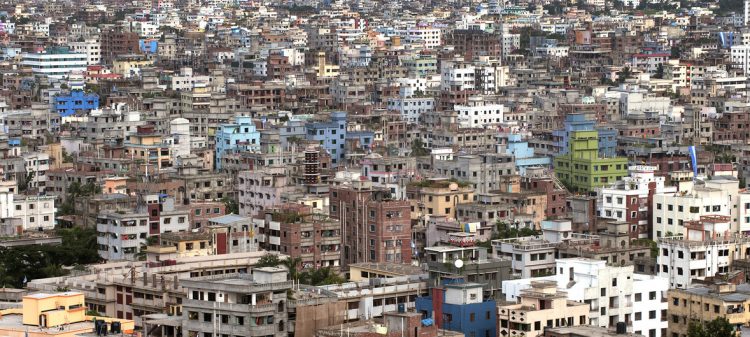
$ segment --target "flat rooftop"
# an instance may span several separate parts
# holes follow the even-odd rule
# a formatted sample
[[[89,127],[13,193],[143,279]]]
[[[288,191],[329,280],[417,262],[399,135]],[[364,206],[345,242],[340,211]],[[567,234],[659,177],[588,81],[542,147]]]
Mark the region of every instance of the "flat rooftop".
[[[414,275],[423,274],[424,272],[421,267],[411,265],[407,264],[385,263],[376,263],[367,262],[363,263],[359,263],[351,264],[350,267],[358,268],[370,271],[380,271],[384,273],[387,273],[403,275]]]

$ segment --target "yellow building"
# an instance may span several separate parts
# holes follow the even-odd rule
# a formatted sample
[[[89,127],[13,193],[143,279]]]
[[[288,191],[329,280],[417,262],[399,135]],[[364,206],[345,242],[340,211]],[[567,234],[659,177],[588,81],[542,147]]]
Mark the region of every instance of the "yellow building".
[[[22,309],[12,309],[0,310],[0,336],[7,337],[73,337],[94,332],[94,320],[101,320],[105,322],[109,328],[113,322],[119,322],[122,333],[131,333],[134,329],[134,322],[130,320],[115,319],[103,317],[86,316],[86,309],[83,293],[75,292],[65,292],[52,294],[40,293],[24,296],[22,300]]]
[[[160,244],[146,247],[147,261],[163,261],[176,259],[182,257],[205,256],[212,254],[211,235],[207,232],[191,233],[193,232],[174,232],[170,233],[164,233],[160,235]]]
[[[750,320],[750,285],[742,284],[738,286],[728,283],[721,283],[707,286],[701,286],[685,289],[672,289],[667,292],[669,306],[667,311],[668,329],[667,336],[687,337],[688,326],[691,320],[702,322],[712,321],[718,317],[725,317],[733,326],[746,326]]]
[[[136,134],[130,135],[130,141],[124,144],[126,156],[131,158],[136,162],[142,164],[145,171],[148,162],[148,169],[153,173],[157,173],[152,170],[166,168],[172,166],[172,159],[171,150],[172,146],[164,141],[162,135],[155,133],[153,126],[148,125],[138,126]]]
[[[338,65],[328,64],[326,62],[326,57],[325,52],[318,52],[317,57],[317,66],[314,66],[318,77],[334,77],[339,76],[340,70]]]
[[[147,67],[153,65],[153,60],[148,60],[145,56],[141,55],[124,55],[119,57],[113,61],[113,71],[114,73],[123,75],[123,77],[128,78],[138,76],[140,72],[143,67]]]
[[[47,294],[43,293],[28,295],[23,298],[23,325],[36,325],[44,327],[52,327],[75,322],[80,322],[85,320],[85,316],[86,308],[83,293],[67,292],[56,294]]]
[[[446,179],[431,179],[414,183],[407,187],[407,197],[411,200],[412,206],[412,220],[418,220],[424,224],[432,216],[443,216],[449,219],[456,219],[456,205],[463,203],[471,203],[474,199],[474,189],[467,184]]]
[[[556,281],[531,281],[531,288],[522,291],[519,297],[520,303],[498,307],[498,319],[500,324],[499,335],[504,336],[535,336],[543,334],[545,326],[553,327],[587,325],[589,320],[589,304],[569,301],[565,292],[558,291]]]

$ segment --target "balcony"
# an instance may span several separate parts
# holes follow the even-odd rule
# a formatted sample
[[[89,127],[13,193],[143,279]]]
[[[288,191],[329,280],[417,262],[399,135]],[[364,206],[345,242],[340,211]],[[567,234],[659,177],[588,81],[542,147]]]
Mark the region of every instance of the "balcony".
[[[212,308],[223,311],[238,311],[252,313],[257,313],[272,314],[276,311],[278,307],[276,304],[272,303],[260,305],[254,305],[234,303],[215,302],[203,301],[188,299],[183,299],[183,308]]]

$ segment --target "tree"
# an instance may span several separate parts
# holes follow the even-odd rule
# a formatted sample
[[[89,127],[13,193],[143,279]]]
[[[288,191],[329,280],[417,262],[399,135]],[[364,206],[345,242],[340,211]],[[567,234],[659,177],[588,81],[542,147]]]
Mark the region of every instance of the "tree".
[[[301,283],[317,286],[333,284],[340,284],[345,281],[342,277],[337,274],[329,267],[325,267],[304,272],[300,275],[300,279]]]
[[[146,251],[149,246],[155,245],[160,242],[159,241],[159,237],[157,236],[148,236],[145,243],[141,244],[140,248],[139,246],[139,250],[135,255],[136,259],[139,261],[145,261],[147,257],[147,253]]]
[[[424,144],[421,139],[417,138],[412,142],[411,147],[411,153],[413,157],[424,156],[429,155],[429,151],[425,148]]]
[[[279,255],[267,253],[269,254],[267,254],[263,255],[253,267],[255,268],[268,267],[274,267],[278,266],[282,263],[278,256]]]
[[[664,78],[664,67],[662,63],[658,64],[656,72],[653,78],[662,79]]]
[[[289,269],[288,278],[291,280],[299,280],[300,278],[300,274],[298,270],[299,265],[301,265],[302,261],[303,260],[299,257],[292,258],[290,257],[280,263]]]
[[[618,75],[617,82],[620,84],[624,83],[626,79],[630,78],[632,75],[631,69],[630,68],[626,66],[621,71],[617,73]]]
[[[733,325],[724,317],[721,316],[711,321],[703,322],[695,321],[691,320],[688,327],[688,337],[737,337],[739,336],[735,330]]]
[[[225,204],[226,211],[225,209],[226,214],[238,214],[239,212],[239,206],[237,201],[233,198],[231,198],[227,196],[224,196],[221,201]]]

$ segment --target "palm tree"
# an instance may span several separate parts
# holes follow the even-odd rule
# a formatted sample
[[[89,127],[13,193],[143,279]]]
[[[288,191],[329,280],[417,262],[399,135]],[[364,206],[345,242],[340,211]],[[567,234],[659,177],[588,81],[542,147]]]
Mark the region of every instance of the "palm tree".
[[[302,259],[299,257],[290,257],[284,260],[283,260],[282,264],[289,270],[288,277],[291,280],[299,280],[300,278],[300,274],[298,268],[298,266],[302,264]]]

